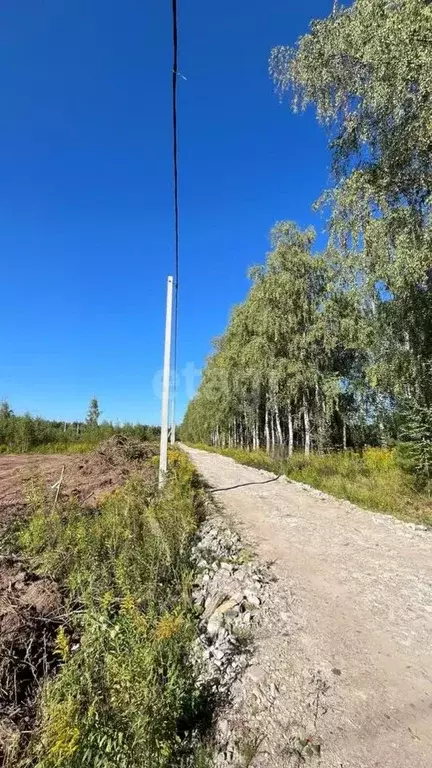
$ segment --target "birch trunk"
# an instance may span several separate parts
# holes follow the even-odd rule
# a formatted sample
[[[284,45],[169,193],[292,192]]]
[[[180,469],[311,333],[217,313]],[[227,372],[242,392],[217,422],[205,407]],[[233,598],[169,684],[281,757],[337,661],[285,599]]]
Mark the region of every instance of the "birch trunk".
[[[270,451],[270,440],[269,419],[269,414],[267,405],[266,404],[265,413],[265,440],[266,450],[268,454]]]
[[[293,418],[291,408],[289,405],[288,410],[288,455],[292,457],[293,451],[294,442],[293,423]]]
[[[309,410],[307,402],[305,396],[303,399],[303,405],[304,427],[304,449],[305,455],[309,456],[310,454],[311,435],[310,432],[310,421]]]
[[[270,431],[271,447],[271,451],[275,452],[274,451],[275,447],[275,439],[274,418],[274,413],[272,409],[270,416]]]
[[[276,404],[275,408],[275,412],[276,428],[278,439],[280,445],[283,445],[283,435],[280,420],[280,416],[278,407]]]

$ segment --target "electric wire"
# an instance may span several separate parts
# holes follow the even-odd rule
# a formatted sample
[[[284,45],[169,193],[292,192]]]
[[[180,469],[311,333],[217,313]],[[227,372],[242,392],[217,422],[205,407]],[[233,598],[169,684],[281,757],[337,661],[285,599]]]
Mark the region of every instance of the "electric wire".
[[[178,314],[179,272],[179,197],[178,190],[179,186],[178,179],[178,130],[177,107],[178,63],[178,13],[177,0],[172,0],[173,65],[172,76],[172,124],[173,146],[173,181],[174,203],[174,332],[173,355],[173,377],[172,392],[173,424],[175,420],[175,404],[177,369]]]

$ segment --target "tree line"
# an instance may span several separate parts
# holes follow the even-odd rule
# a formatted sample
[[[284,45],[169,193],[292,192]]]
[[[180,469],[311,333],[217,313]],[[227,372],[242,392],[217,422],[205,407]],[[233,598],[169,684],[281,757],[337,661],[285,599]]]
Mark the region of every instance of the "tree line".
[[[65,448],[74,444],[96,444],[117,434],[125,434],[141,440],[156,440],[160,433],[160,427],[128,423],[120,425],[107,421],[100,422],[101,413],[97,399],[93,398],[90,403],[85,419],[72,422],[51,420],[33,416],[28,413],[21,415],[16,415],[7,401],[0,402],[0,452],[25,452],[48,446],[61,446]]]
[[[305,453],[372,444],[385,445],[398,440],[409,446],[418,471],[428,473],[432,457],[432,32],[432,7],[426,0],[357,0],[347,9],[335,4],[330,17],[311,23],[310,30],[292,48],[281,46],[271,52],[270,71],[282,99],[287,96],[295,112],[312,106],[327,132],[332,160],[331,184],[316,205],[328,218],[328,239],[323,251],[316,251],[313,228],[301,229],[292,222],[279,222],[271,232],[271,247],[264,264],[249,271],[252,284],[245,302],[234,308],[226,333],[217,340],[195,399],[189,404],[183,426],[183,438],[221,445],[272,449],[281,446],[289,453],[300,447]]]

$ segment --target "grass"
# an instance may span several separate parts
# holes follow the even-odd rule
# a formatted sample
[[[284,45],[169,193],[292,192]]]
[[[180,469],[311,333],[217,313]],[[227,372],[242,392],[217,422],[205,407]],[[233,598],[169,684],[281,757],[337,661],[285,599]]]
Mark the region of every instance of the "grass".
[[[345,499],[363,508],[392,515],[402,520],[432,525],[432,502],[430,497],[416,489],[412,476],[402,470],[398,464],[394,450],[378,448],[367,448],[361,454],[351,451],[305,457],[304,454],[296,453],[290,458],[279,458],[262,451],[248,451],[240,449],[218,449],[198,443],[195,447],[229,456],[240,463],[279,474],[284,474],[291,479],[307,484],[341,499]]]
[[[6,445],[0,443],[0,454],[5,455],[15,455],[21,453],[40,454],[44,455],[49,454],[81,454],[88,453],[94,450],[98,444],[97,442],[81,441],[75,442],[54,442],[32,447],[24,451],[13,449]]]
[[[165,768],[194,765],[197,726],[202,706],[190,660],[191,644],[195,636],[195,619],[190,600],[192,573],[190,555],[192,538],[199,521],[201,494],[194,469],[183,454],[172,451],[170,459],[170,478],[161,496],[138,476],[105,498],[97,512],[88,512],[73,504],[53,506],[41,490],[32,494],[33,513],[29,523],[19,536],[21,549],[37,572],[56,579],[68,596],[73,614],[74,633],[60,629],[57,639],[57,652],[63,663],[58,675],[45,685],[41,702],[40,724],[23,764],[41,768],[112,768]]]

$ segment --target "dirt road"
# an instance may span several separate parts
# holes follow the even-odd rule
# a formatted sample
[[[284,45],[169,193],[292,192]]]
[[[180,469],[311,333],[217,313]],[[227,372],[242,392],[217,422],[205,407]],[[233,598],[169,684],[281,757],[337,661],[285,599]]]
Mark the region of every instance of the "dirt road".
[[[259,753],[273,755],[252,765],[301,765],[309,760],[296,744],[310,736],[318,746],[310,760],[323,768],[432,768],[432,533],[386,516],[366,512],[262,471],[236,464],[232,459],[184,447],[219,501],[262,560],[273,561],[276,578],[274,606],[266,607],[275,614],[257,637],[257,659],[280,695],[262,720],[265,741]]]

